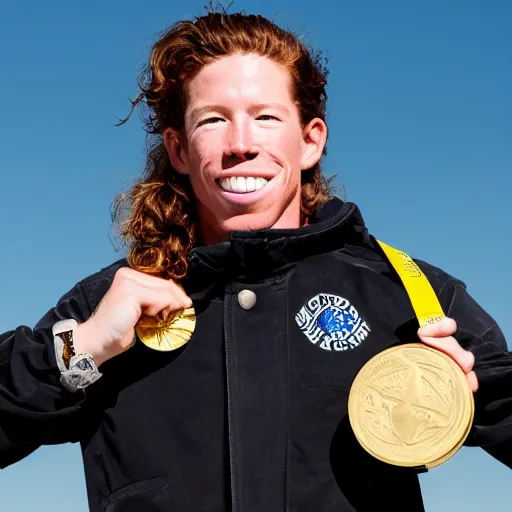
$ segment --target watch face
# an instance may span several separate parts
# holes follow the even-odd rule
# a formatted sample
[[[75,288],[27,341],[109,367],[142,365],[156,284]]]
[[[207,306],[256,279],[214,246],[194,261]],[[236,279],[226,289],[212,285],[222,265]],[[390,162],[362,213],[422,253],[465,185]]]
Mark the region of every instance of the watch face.
[[[88,357],[81,359],[74,364],[72,368],[78,368],[83,371],[94,371],[94,369]]]

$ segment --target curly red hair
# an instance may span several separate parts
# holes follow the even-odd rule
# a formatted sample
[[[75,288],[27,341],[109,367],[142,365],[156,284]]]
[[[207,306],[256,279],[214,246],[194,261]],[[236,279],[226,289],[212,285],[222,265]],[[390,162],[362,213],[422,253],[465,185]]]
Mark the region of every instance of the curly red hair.
[[[186,274],[188,266],[187,256],[195,241],[196,218],[193,196],[188,177],[178,173],[172,166],[162,142],[162,133],[169,127],[180,135],[184,129],[184,114],[187,104],[187,84],[204,66],[223,57],[236,53],[251,53],[266,57],[286,68],[291,75],[291,93],[296,102],[302,126],[317,117],[325,121],[326,109],[326,72],[319,54],[315,59],[303,43],[294,35],[259,15],[231,14],[213,12],[192,21],[179,21],[163,34],[151,50],[149,62],[139,76],[138,84],[141,92],[132,105],[132,112],[136,105],[144,104],[143,118],[149,138],[146,168],[142,176],[127,193],[117,197],[114,202],[114,219],[118,220],[126,200],[129,204],[129,215],[119,225],[121,235],[129,244],[127,259],[132,268],[151,274],[180,281]],[[301,219],[304,224],[330,196],[330,184],[323,174],[319,163],[302,174]]]

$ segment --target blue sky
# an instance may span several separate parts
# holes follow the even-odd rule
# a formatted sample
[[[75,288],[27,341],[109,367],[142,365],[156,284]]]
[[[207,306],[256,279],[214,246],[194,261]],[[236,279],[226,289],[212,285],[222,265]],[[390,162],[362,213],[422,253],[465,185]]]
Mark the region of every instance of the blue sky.
[[[496,318],[508,339],[512,341],[511,290],[512,176],[512,65],[512,4],[506,0],[354,1],[236,1],[234,8],[264,14],[302,36],[329,57],[329,145],[324,167],[328,174],[338,173],[337,184],[345,187],[347,199],[358,204],[373,235],[443,269],[466,282],[470,293]],[[114,123],[128,112],[128,98],[136,95],[135,77],[157,32],[178,20],[202,13],[205,0],[134,2],[0,0],[0,218],[3,243],[0,252],[0,333],[21,324],[33,325],[76,281],[121,257],[110,241],[110,206],[113,196],[126,189],[144,165],[144,134],[136,117],[123,127],[115,128]],[[25,460],[0,472],[0,510],[31,512],[85,512],[87,507],[79,447],[68,445],[41,449]],[[451,460],[421,477],[427,511],[509,511],[512,500],[511,472],[479,449],[464,449]]]

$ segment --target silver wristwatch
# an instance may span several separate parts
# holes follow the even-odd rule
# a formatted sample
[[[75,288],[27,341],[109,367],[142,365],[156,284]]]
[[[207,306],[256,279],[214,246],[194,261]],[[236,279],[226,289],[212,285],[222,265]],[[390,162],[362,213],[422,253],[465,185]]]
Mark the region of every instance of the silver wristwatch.
[[[73,342],[73,333],[78,324],[74,319],[67,319],[54,323],[52,330],[57,364],[61,372],[61,376],[60,383],[72,393],[85,388],[98,380],[102,375],[98,370],[91,355],[89,354],[76,354]]]

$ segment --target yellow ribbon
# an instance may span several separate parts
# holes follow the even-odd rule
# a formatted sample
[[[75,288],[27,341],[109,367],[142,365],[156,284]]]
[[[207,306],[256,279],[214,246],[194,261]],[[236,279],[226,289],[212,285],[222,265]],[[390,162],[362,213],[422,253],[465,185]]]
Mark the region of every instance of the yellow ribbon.
[[[411,302],[419,323],[420,327],[435,323],[440,320],[445,316],[436,294],[425,275],[409,255],[378,240],[377,241],[402,281]]]

